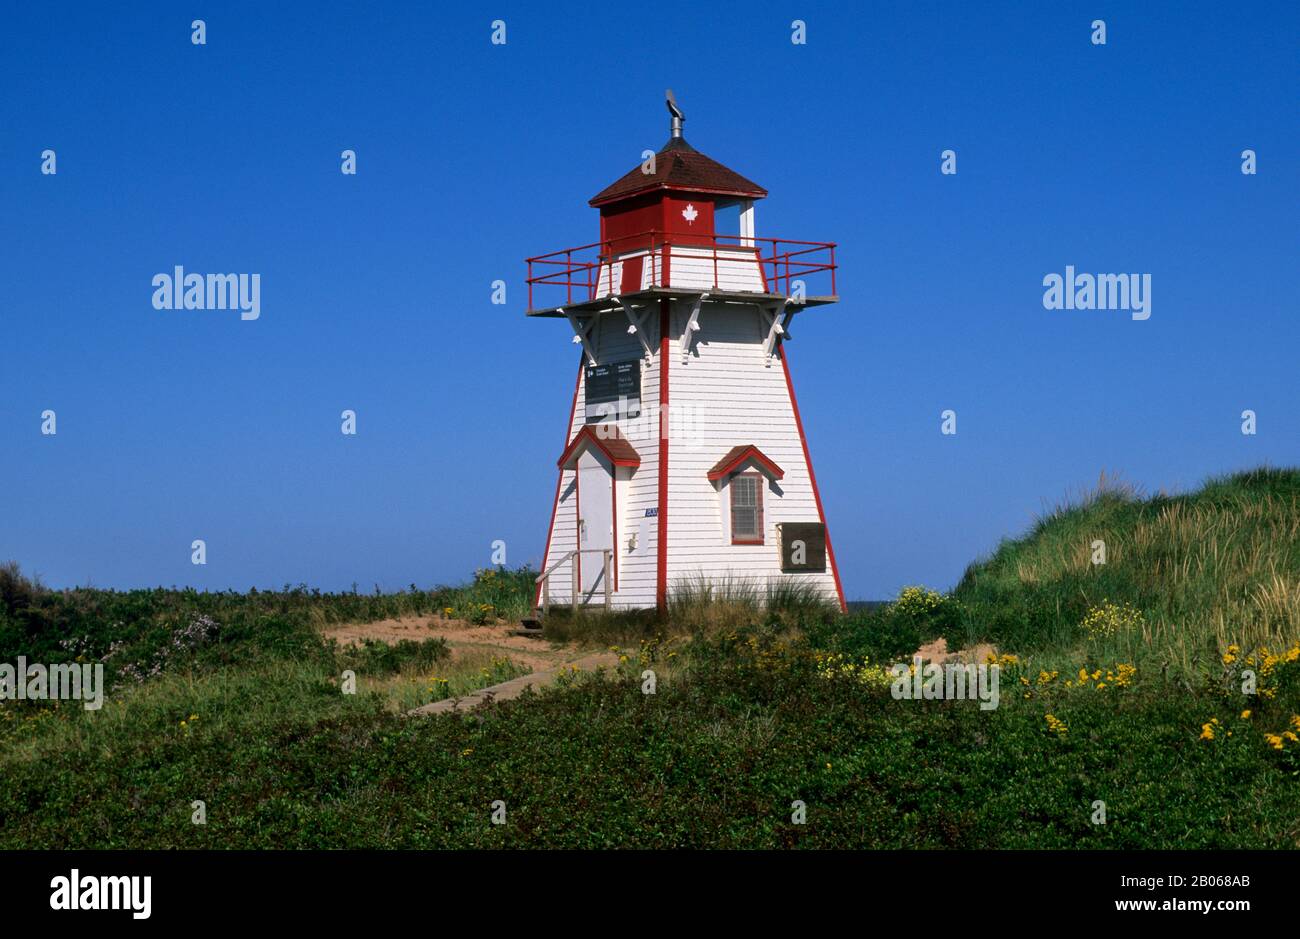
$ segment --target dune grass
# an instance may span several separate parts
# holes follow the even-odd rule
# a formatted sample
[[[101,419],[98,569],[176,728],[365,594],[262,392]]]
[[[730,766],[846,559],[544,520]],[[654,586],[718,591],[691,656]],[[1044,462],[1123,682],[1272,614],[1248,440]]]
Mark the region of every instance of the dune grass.
[[[1126,660],[1142,659],[1189,674],[1213,671],[1227,646],[1280,649],[1300,641],[1300,470],[1260,469],[1214,479],[1195,492],[1142,498],[1130,488],[1104,483],[1082,500],[1061,506],[1039,521],[1025,537],[1006,541],[987,559],[971,565],[952,595],[962,608],[960,642],[989,641],[1014,648],[1067,650],[1088,643],[1103,655]],[[1090,640],[1083,626],[1091,613],[1109,606],[1136,610],[1131,626]],[[1093,563],[1099,555],[1104,544],[1105,563]]]
[[[729,631],[761,621],[783,624],[792,628],[835,617],[836,609],[816,588],[806,582],[770,581],[732,574],[711,578],[695,573],[680,578],[670,586],[666,611],[661,613],[653,609],[612,611],[608,614],[598,608],[580,607],[576,614],[563,604],[553,605],[544,622],[545,635],[551,640],[603,647],[611,643],[632,645],[647,639],[707,635]]]

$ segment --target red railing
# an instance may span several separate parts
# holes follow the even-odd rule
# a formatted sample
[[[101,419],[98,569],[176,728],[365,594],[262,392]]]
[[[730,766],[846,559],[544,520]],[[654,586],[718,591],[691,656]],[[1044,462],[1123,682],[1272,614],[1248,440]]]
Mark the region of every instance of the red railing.
[[[752,251],[756,255],[766,292],[791,296],[796,281],[804,281],[804,295],[818,295],[817,287],[829,282],[829,295],[836,295],[835,243],[827,243],[729,235],[702,235],[649,231],[527,258],[528,309],[538,309],[534,302],[534,286],[557,306],[595,300],[602,276],[614,260],[632,252],[651,259],[650,285],[654,286],[720,290],[719,265],[735,265],[743,251]],[[708,250],[714,272],[711,283],[695,274],[688,283],[672,282],[672,260],[674,256],[699,260],[701,247]],[[611,283],[609,293],[618,294],[618,286]],[[676,255],[673,247],[691,250]],[[808,278],[821,274],[810,284]]]

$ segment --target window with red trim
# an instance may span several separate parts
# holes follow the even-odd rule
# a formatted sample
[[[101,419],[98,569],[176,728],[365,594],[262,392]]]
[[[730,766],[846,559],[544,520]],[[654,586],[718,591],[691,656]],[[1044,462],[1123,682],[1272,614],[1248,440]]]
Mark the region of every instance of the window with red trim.
[[[732,476],[729,483],[731,519],[731,539],[733,544],[764,544],[763,532],[762,473],[740,473]]]

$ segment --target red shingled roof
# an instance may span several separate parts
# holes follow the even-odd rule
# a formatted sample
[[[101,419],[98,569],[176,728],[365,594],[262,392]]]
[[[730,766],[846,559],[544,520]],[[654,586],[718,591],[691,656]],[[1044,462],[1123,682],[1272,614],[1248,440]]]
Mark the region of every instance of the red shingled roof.
[[[735,446],[708,471],[707,478],[711,481],[716,481],[735,471],[739,466],[751,459],[755,461],[765,473],[778,480],[784,477],[784,471],[753,444]]]
[[[610,424],[588,425],[583,426],[566,448],[558,460],[557,465],[562,469],[571,469],[584,445],[593,446],[599,450],[616,466],[639,467],[641,461],[639,455],[632,445],[623,437],[617,425]]]
[[[639,165],[592,198],[588,204],[596,206],[656,189],[668,189],[739,196],[749,198],[764,198],[768,191],[691,147],[683,138],[672,138],[655,156],[655,174],[645,174]]]

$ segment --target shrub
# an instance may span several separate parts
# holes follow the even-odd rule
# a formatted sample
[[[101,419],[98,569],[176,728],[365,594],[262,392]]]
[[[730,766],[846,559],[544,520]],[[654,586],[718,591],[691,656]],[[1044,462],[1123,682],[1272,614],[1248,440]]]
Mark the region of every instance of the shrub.
[[[902,591],[897,602],[855,611],[827,622],[815,622],[805,627],[810,643],[817,648],[854,655],[869,655],[873,660],[895,662],[908,658],[923,645],[941,636],[947,637],[954,649],[960,644],[960,606],[949,598],[923,588],[908,587]]]
[[[1104,599],[1101,604],[1090,609],[1079,626],[1090,640],[1110,638],[1120,633],[1140,628],[1144,621],[1141,612],[1127,603],[1116,604]]]
[[[392,644],[367,638],[359,645],[335,650],[336,669],[350,669],[370,675],[390,675],[406,670],[427,670],[450,655],[450,649],[442,638],[433,638],[420,641],[404,639]]]
[[[13,617],[29,609],[39,595],[46,592],[37,579],[30,579],[23,575],[17,562],[10,561],[0,565],[0,612]]]
[[[894,612],[902,616],[915,617],[925,617],[940,610],[943,606],[945,601],[943,596],[934,591],[921,586],[907,586],[902,589],[893,604]]]

